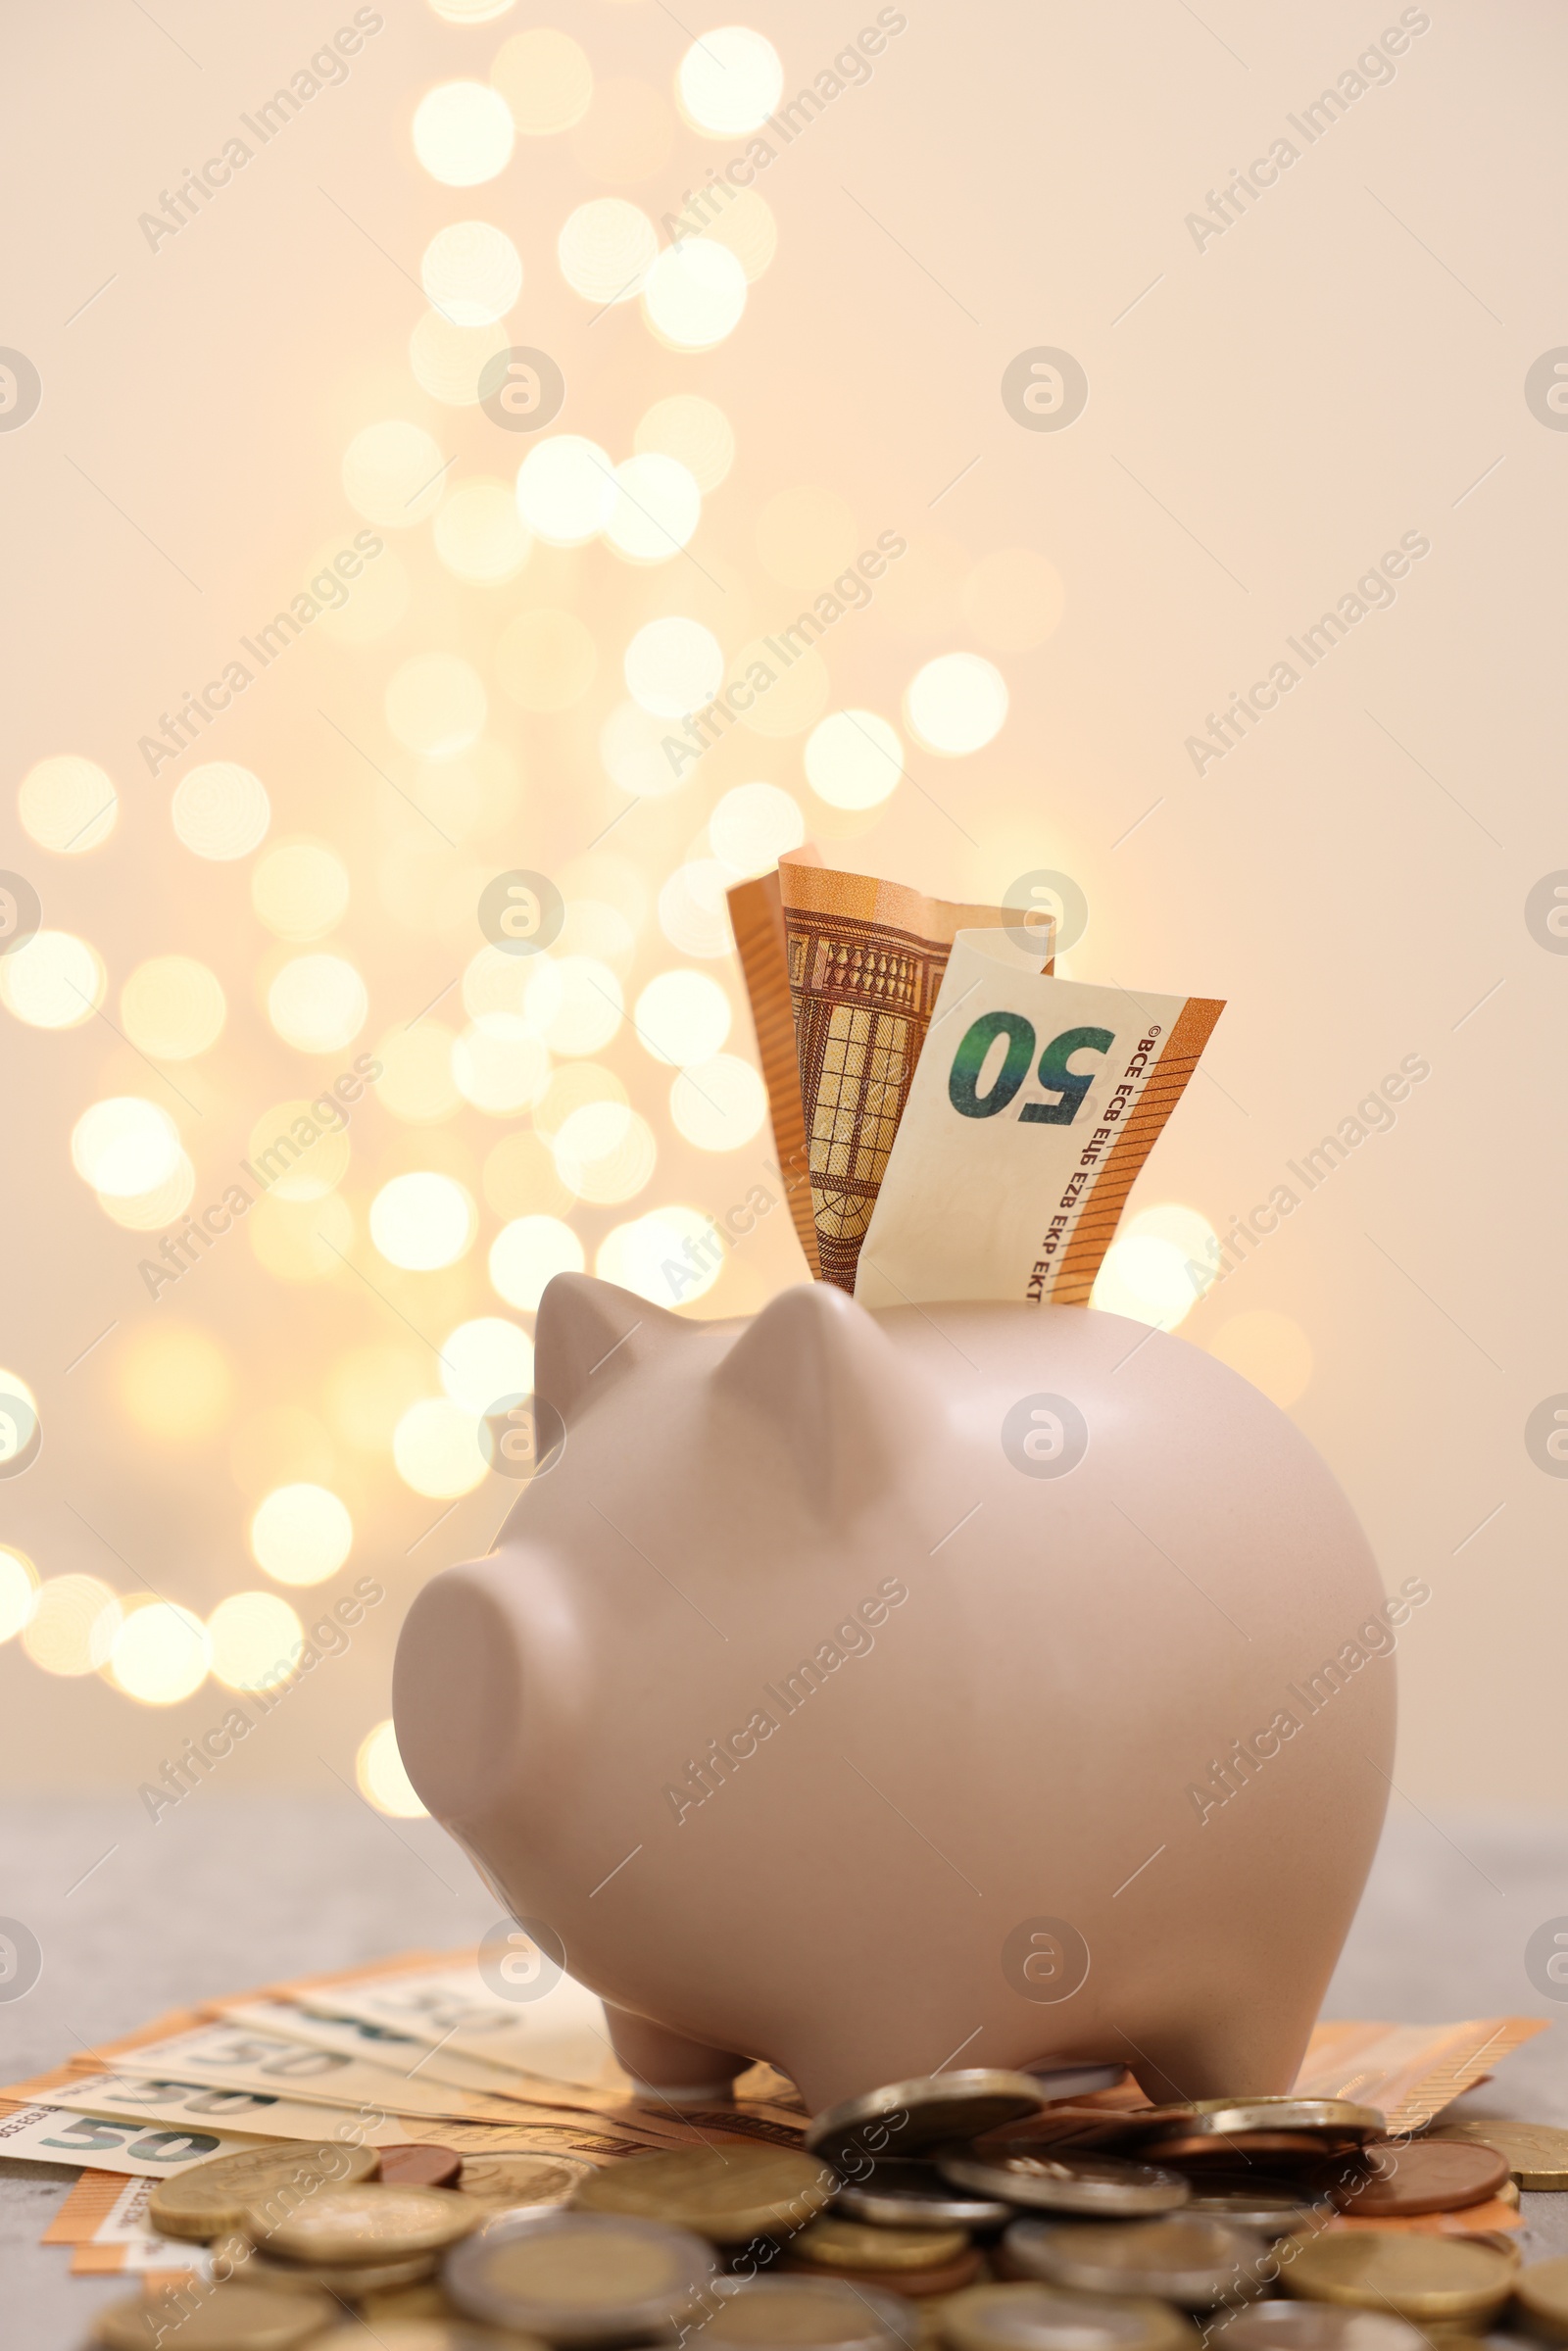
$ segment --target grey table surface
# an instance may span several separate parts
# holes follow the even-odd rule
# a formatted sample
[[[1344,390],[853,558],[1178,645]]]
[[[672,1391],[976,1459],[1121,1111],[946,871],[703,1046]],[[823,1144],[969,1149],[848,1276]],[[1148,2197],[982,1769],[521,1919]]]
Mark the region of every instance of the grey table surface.
[[[24,1921],[43,1947],[43,1973],[24,1998],[0,2004],[0,2080],[16,2080],[147,2022],[161,2011],[303,1972],[341,1967],[415,1946],[449,1947],[474,1940],[496,1922],[495,1906],[460,1853],[430,1821],[388,1822],[359,1802],[324,1803],[281,1798],[224,1798],[183,1808],[154,1830],[126,1801],[87,1799],[12,1804],[4,1833],[0,1914]],[[1390,1825],[1325,2006],[1325,2014],[1422,2022],[1509,2013],[1555,2014],[1525,1974],[1524,1946],[1541,1923],[1568,1912],[1568,1818],[1420,1816],[1402,1805]],[[94,2309],[126,2290],[119,2281],[71,2278],[68,2249],[37,2242],[76,2174],[62,2167],[0,2160],[0,2341],[8,2351],[72,2351],[85,2341]],[[1568,2042],[1547,2032],[1515,2054],[1456,2111],[1568,2123]],[[1568,2196],[1527,2196],[1521,2246],[1526,2260],[1568,2251]]]

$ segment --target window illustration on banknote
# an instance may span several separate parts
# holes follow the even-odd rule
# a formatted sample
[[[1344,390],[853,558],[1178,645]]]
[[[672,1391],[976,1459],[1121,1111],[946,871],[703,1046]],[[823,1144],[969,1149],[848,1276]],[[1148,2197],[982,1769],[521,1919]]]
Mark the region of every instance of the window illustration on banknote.
[[[853,1293],[859,1250],[885,1171],[926,1028],[948,959],[948,946],[841,914],[805,913],[786,910],[789,968],[804,1100],[808,1107],[808,1164],[822,1277]]]

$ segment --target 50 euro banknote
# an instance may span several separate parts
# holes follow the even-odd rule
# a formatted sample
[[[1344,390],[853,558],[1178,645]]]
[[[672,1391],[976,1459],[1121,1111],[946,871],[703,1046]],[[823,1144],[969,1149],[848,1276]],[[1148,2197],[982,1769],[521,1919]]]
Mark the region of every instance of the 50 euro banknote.
[[[1223,1005],[1212,999],[1161,996],[1054,978],[1054,921],[1049,910],[950,903],[869,876],[832,870],[806,850],[729,893],[732,923],[752,1007],[780,1172],[809,1270],[873,1306],[958,1299],[1086,1304],[1132,1185],[1192,1074]]]
[[[1086,1304],[1131,1188],[1192,1074],[1224,1005],[1219,1002],[1071,981],[1049,974],[1005,930],[961,930],[955,939],[858,1259],[854,1296],[872,1308],[940,1300],[1010,1300],[1030,1304]]]
[[[853,1292],[858,1255],[890,1157],[954,941],[960,929],[1025,922],[996,907],[948,902],[876,877],[827,868],[812,848],[781,860],[775,872],[739,884],[727,894],[732,925],[750,1000],[777,1155],[792,1218],[811,1274]],[[1020,935],[1033,945],[1036,966],[1050,955],[1054,926],[1049,915],[1030,920]]]

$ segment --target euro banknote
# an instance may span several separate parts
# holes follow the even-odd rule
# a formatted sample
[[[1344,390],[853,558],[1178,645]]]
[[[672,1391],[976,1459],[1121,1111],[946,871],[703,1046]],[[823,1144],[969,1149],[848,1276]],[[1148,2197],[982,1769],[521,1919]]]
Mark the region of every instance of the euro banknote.
[[[128,2120],[157,2129],[201,2129],[221,2117],[231,2122],[243,2117],[247,2140],[278,2138],[372,2145],[440,2144],[462,2153],[539,2152],[598,2153],[610,2159],[620,2153],[701,2143],[698,2131],[652,2115],[633,2128],[588,2115],[573,2118],[563,2108],[519,2109],[516,2122],[484,2122],[412,2114],[370,2102],[361,2107],[270,2094],[217,2090],[209,2083],[107,2071],[40,2080],[26,2086],[33,2100],[112,2123]]]
[[[825,867],[814,853],[781,860],[776,874],[740,884],[728,894],[731,916],[752,1008],[778,1158],[796,1226],[811,1274],[853,1292],[859,1251],[892,1151],[955,938],[961,929],[1021,925],[1023,917],[997,907],[945,902],[890,882]],[[1049,917],[1030,922],[1037,965],[1051,946]]]
[[[528,2096],[530,2083],[544,2088],[549,2078],[522,2073],[454,2049],[453,2044],[426,2040],[327,2008],[308,2009],[283,2000],[223,2003],[221,2020],[231,2028],[345,2058],[362,2058],[386,2069],[457,2092],[483,2092],[514,2099]],[[583,2089],[587,2084],[548,2082],[553,2091]],[[608,2038],[602,2046],[601,2076],[611,2061]]]
[[[77,2167],[92,2172],[152,2178],[167,2177],[215,2157],[241,2152],[263,2143],[262,2137],[160,2120],[83,2115],[56,2105],[0,2097],[0,2157]]]
[[[168,2277],[210,2277],[213,2264],[208,2246],[161,2236],[147,2218],[148,2201],[159,2182],[151,2177],[122,2178],[113,2174],[84,2172],[44,2232],[41,2243],[73,2246],[72,2274],[81,2276],[119,2276],[144,2278],[154,2286]]]
[[[276,1995],[308,2011],[354,2020],[512,2072],[589,2089],[625,2082],[612,2062],[602,2002],[565,1975],[541,1997],[523,2002],[499,1999],[469,1955],[445,1955],[434,1963],[273,1988]]]
[[[1223,1006],[1219,1002],[1070,981],[1028,967],[1008,934],[970,928],[954,941],[859,1250],[854,1296],[872,1308],[939,1300],[1010,1300],[1031,1304],[1086,1304],[1129,1192],[1188,1080]]]

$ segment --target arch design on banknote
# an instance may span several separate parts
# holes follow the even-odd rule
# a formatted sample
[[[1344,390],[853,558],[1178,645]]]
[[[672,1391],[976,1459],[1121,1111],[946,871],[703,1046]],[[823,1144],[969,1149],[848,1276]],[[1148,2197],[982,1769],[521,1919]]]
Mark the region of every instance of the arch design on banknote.
[[[858,1256],[907,1096],[909,1084],[949,957],[951,946],[882,922],[834,912],[786,908],[787,949],[803,1097],[808,1112],[808,1167],[822,1276],[848,1291],[854,1291]]]

